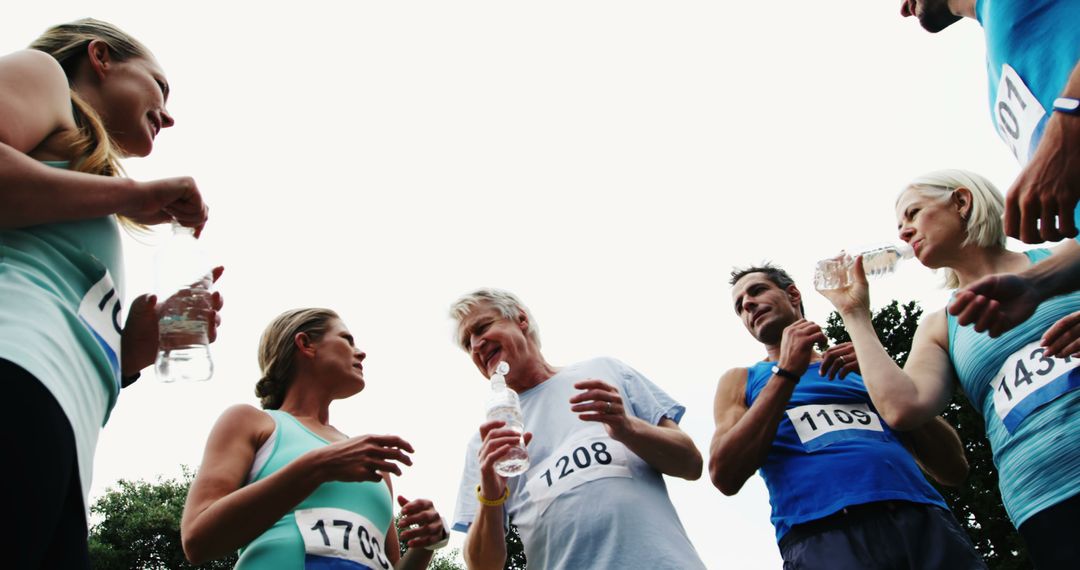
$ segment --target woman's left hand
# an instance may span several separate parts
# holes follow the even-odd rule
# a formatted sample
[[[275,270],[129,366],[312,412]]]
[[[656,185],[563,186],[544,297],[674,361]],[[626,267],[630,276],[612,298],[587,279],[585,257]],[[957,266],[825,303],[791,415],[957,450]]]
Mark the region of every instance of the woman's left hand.
[[[448,533],[441,517],[430,500],[424,499],[417,499],[410,501],[399,495],[397,499],[401,509],[401,516],[397,523],[399,530],[399,540],[410,548],[422,548],[437,544],[448,537]]]
[[[866,313],[870,311],[869,289],[863,267],[862,256],[857,256],[850,272],[852,278],[849,284],[840,288],[825,290],[817,290],[830,301],[843,318],[861,311]]]

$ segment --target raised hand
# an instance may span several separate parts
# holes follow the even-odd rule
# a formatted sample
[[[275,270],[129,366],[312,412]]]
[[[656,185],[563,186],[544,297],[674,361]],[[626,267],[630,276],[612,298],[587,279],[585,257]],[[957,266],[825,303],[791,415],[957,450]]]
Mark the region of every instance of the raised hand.
[[[484,497],[493,501],[499,499],[506,492],[506,478],[495,473],[495,464],[506,455],[509,450],[521,443],[523,435],[525,446],[531,441],[532,434],[528,432],[522,434],[512,429],[505,427],[505,422],[494,420],[483,423],[480,427],[480,433],[482,442],[479,454],[480,480],[481,492]]]
[[[997,337],[1028,319],[1034,312],[1040,302],[1037,293],[1029,280],[1017,274],[996,274],[985,277],[958,291],[948,308],[948,312],[956,317],[961,326],[972,325],[977,332],[987,332],[992,337]]]
[[[824,344],[828,342],[819,325],[805,319],[800,319],[787,327],[782,334],[780,352],[778,359],[778,367],[800,376],[807,370],[814,353],[814,346],[819,343]]]
[[[848,374],[853,372],[860,373],[859,365],[853,344],[850,342],[845,342],[830,348],[823,353],[823,360],[818,373],[823,377],[828,377],[829,381],[838,378],[842,379]]]
[[[420,499],[409,501],[402,496],[398,496],[397,500],[401,509],[401,516],[397,523],[400,530],[398,539],[410,548],[422,548],[436,544],[447,538],[448,534],[442,518],[430,500]]]
[[[609,435],[618,440],[631,429],[631,418],[627,413],[621,395],[616,387],[598,379],[587,379],[574,384],[574,388],[583,391],[570,398],[571,410],[579,414],[579,418],[584,421],[599,422],[603,424]]]
[[[318,454],[319,464],[327,481],[364,482],[377,482],[383,480],[383,473],[401,475],[401,465],[412,465],[412,459],[406,454],[414,451],[411,445],[402,438],[392,435],[363,435],[336,442],[312,452]]]
[[[141,224],[152,225],[168,222],[174,219],[183,226],[195,228],[196,237],[200,234],[208,218],[208,209],[194,180],[189,177],[177,177],[150,181],[138,182],[133,181],[134,188],[127,206],[116,212]]]

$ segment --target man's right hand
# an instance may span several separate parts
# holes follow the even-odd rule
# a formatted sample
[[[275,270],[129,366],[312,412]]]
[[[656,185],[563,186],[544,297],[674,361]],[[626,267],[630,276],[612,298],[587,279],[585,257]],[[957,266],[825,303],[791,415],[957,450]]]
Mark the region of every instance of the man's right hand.
[[[493,501],[499,500],[506,491],[506,478],[495,473],[495,464],[502,458],[515,446],[521,442],[522,434],[505,426],[505,422],[496,420],[483,423],[480,427],[480,433],[482,441],[479,454],[480,478],[481,493],[484,498]],[[525,432],[524,437],[524,444],[528,444],[532,437],[531,433]]]
[[[790,325],[784,330],[781,341],[780,352],[777,365],[781,368],[800,376],[807,370],[814,353],[814,346],[819,343],[824,344],[828,342],[819,325],[805,319],[800,319]]]
[[[412,446],[402,438],[392,435],[363,435],[336,442],[315,451],[319,466],[327,481],[362,482],[377,482],[382,480],[384,472],[401,475],[399,463],[412,466],[412,461],[406,453],[414,453]]]
[[[956,293],[948,308],[948,312],[956,317],[961,326],[972,324],[976,332],[988,332],[990,337],[995,338],[1028,319],[1034,312],[1042,300],[1028,278],[1018,274],[994,274],[980,279]]]

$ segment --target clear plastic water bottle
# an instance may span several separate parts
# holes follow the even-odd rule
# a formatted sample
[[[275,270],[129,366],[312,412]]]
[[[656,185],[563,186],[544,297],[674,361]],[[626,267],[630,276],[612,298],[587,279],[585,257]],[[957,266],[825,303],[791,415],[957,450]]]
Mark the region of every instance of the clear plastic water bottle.
[[[213,366],[208,345],[209,320],[212,314],[211,304],[212,270],[205,253],[196,239],[192,228],[187,228],[173,222],[173,236],[157,254],[156,269],[158,299],[163,305],[159,322],[159,348],[155,368],[158,379],[164,382],[209,380],[213,373]]]
[[[911,259],[914,255],[913,249],[907,244],[888,244],[865,250],[860,254],[853,256],[845,252],[839,256],[819,261],[815,267],[814,283],[816,290],[829,290],[842,288],[851,284],[854,279],[852,272],[855,260],[858,255],[862,255],[864,271],[867,277],[876,277],[893,272],[901,259]]]
[[[487,404],[487,417],[488,421],[495,420],[505,422],[505,426],[518,432],[523,433],[523,416],[518,395],[506,386],[505,375],[511,370],[507,362],[501,360],[496,367],[496,371],[490,378],[492,392]],[[496,473],[505,477],[515,477],[523,473],[528,469],[530,464],[528,454],[524,447],[523,442],[519,440],[518,445],[510,449],[502,459],[494,465]]]

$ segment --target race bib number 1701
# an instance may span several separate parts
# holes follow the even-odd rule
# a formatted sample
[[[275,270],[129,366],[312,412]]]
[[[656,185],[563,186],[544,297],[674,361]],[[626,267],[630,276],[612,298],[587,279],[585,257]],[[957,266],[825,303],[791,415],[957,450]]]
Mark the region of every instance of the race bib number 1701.
[[[996,412],[1009,432],[1013,433],[1024,419],[1037,409],[1062,395],[1080,387],[1080,373],[1076,369],[1080,364],[1080,359],[1047,357],[1038,339],[1017,351],[1007,359],[997,375],[993,378],[994,402]]]
[[[305,570],[388,570],[392,567],[385,554],[385,534],[366,518],[354,512],[335,508],[314,508],[294,511],[295,520],[304,542],[305,550]]]

